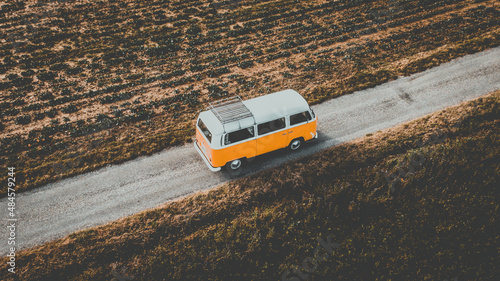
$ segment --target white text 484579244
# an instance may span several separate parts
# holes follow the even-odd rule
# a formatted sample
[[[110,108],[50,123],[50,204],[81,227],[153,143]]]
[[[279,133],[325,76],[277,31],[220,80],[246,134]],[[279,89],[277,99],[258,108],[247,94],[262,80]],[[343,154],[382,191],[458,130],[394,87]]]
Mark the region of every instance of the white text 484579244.
[[[15,212],[15,205],[16,207],[15,198],[15,190],[16,184],[15,171],[15,167],[8,167],[8,178],[7,183],[8,193],[7,191],[8,199],[8,210],[7,227],[9,231],[8,241],[7,242],[10,247],[8,257],[9,257],[8,266],[9,264],[8,271],[15,274],[16,249],[16,224],[17,220]]]

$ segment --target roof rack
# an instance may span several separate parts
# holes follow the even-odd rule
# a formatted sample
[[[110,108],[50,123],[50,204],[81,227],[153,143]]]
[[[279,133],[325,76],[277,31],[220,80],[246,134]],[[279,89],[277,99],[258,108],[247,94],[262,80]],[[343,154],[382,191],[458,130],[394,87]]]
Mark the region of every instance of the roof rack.
[[[252,117],[255,124],[255,119],[252,113],[244,104],[239,96],[235,96],[233,97],[219,100],[214,102],[210,102],[208,108],[218,119],[223,125],[225,131],[225,124],[241,120],[247,118]]]

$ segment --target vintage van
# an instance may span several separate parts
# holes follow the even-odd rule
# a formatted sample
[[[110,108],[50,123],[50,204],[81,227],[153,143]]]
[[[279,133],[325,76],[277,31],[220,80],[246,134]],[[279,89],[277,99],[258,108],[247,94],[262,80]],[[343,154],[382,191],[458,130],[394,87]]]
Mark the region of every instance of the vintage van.
[[[292,150],[296,150],[305,142],[317,138],[317,118],[305,99],[296,91],[289,89],[286,90],[251,99],[243,101],[238,96],[210,103],[206,111],[200,112],[196,125],[196,139],[194,146],[211,171],[218,171],[225,166],[226,170],[233,171],[240,169],[244,160],[288,146]]]

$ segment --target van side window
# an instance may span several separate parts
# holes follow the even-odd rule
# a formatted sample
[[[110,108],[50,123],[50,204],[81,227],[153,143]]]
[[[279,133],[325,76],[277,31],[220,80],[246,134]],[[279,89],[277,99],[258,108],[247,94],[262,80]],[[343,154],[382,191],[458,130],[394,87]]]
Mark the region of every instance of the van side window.
[[[198,124],[198,126],[202,132],[206,137],[207,138],[209,143],[211,143],[212,135],[211,133],[202,121],[203,120],[199,119]]]
[[[263,123],[258,125],[258,134],[261,135],[278,130],[285,128],[285,118],[281,118],[269,122]]]
[[[253,126],[247,128],[236,131],[226,134],[224,140],[224,144],[226,145],[238,142],[247,139],[254,137],[254,130]]]
[[[312,119],[310,113],[307,111],[301,113],[293,115],[290,116],[290,125],[293,125],[305,122]]]

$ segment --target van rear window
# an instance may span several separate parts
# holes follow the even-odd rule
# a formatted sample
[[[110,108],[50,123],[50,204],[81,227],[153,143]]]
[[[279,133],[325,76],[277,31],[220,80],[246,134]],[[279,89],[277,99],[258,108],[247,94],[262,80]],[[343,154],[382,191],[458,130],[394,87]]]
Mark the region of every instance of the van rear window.
[[[198,126],[201,131],[205,136],[207,139],[209,143],[211,143],[212,135],[211,133],[202,121],[203,120],[199,119],[198,124]]]

